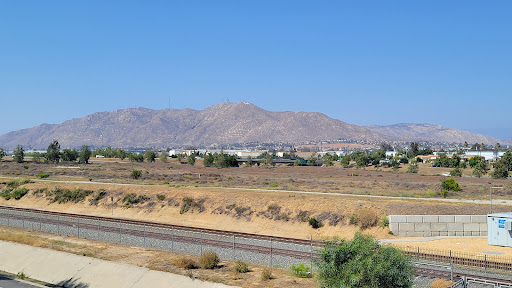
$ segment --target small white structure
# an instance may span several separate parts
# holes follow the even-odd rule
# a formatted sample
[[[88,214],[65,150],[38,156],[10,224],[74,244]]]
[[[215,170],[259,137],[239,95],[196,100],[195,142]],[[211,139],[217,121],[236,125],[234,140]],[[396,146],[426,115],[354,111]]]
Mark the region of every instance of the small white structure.
[[[102,155],[96,155],[96,158],[106,158]]]
[[[487,215],[488,235],[488,244],[491,245],[512,247],[512,211],[507,213],[496,213]]]

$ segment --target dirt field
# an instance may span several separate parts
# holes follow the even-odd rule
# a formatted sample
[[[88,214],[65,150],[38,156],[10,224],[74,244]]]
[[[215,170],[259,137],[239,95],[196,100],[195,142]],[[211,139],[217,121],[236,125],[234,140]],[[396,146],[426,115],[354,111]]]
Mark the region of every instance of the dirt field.
[[[432,176],[434,172],[441,173],[447,169],[420,166],[420,174],[397,173],[390,170],[362,169],[346,169],[339,167],[244,167],[224,169],[206,168],[199,162],[193,167],[175,162],[167,163],[134,163],[109,159],[88,165],[73,165],[65,163],[57,166],[34,163],[17,164],[8,162],[0,163],[0,175],[5,176],[35,179],[38,174],[44,173],[50,176],[43,180],[74,181],[83,181],[92,183],[66,183],[40,182],[23,184],[30,192],[20,200],[0,198],[0,204],[106,216],[111,215],[112,197],[115,217],[141,219],[175,224],[308,239],[312,235],[315,239],[335,236],[350,238],[362,225],[360,219],[372,222],[366,232],[380,238],[389,238],[388,229],[377,226],[383,216],[393,214],[486,214],[490,210],[487,205],[452,203],[434,201],[349,197],[276,192],[280,190],[303,191],[313,191],[370,195],[410,196],[437,198],[443,176]],[[487,199],[489,185],[505,185],[505,189],[494,191],[494,198],[510,199],[512,189],[506,180],[479,179],[463,177],[457,179],[464,190],[448,197],[455,198]],[[84,190],[92,192],[81,201],[53,202],[55,189]],[[124,201],[126,196],[134,192],[136,197],[148,197],[138,203],[128,203]],[[311,216],[323,223],[320,229],[314,229],[306,223]],[[143,171],[141,179],[136,180],[129,178],[133,168]],[[221,187],[262,188],[272,191],[240,190],[226,189]],[[509,206],[494,206],[494,211],[511,211]],[[103,197],[93,204],[91,199],[104,190]],[[11,178],[0,178],[0,182],[7,183]],[[191,207],[184,212],[185,200]],[[105,182],[113,184],[91,184],[95,181]],[[41,189],[45,189],[45,193],[35,193]],[[0,189],[5,189],[5,184],[0,184]],[[135,185],[115,185],[118,183]]]

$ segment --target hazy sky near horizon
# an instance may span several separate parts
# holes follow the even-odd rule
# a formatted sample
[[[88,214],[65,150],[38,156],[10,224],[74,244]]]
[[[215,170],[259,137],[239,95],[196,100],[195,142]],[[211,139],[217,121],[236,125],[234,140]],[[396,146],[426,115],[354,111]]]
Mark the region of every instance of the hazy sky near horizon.
[[[225,101],[248,101],[266,110],[322,112],[331,117],[357,125],[408,123],[430,123],[482,133],[503,139],[512,137],[511,109],[512,105],[512,1],[170,1],[34,1],[0,1],[0,134],[45,123],[58,123],[93,113],[133,107],[166,108],[185,108],[201,109]]]

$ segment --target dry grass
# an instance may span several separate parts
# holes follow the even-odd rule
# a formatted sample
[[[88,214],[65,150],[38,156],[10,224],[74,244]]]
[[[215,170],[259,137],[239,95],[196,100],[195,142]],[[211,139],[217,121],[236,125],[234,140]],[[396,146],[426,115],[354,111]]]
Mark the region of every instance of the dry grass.
[[[287,270],[274,268],[271,282],[261,279],[261,275],[271,270],[266,267],[255,265],[251,266],[251,270],[246,273],[233,274],[235,262],[222,260],[216,269],[190,269],[178,267],[178,264],[193,262],[197,263],[200,260],[198,256],[178,254],[164,251],[134,247],[70,237],[61,236],[15,228],[0,226],[0,240],[8,241],[67,252],[79,255],[83,255],[105,260],[134,265],[160,271],[183,275],[191,278],[237,286],[252,288],[259,287],[280,287],[295,287],[300,288],[315,287],[314,279],[298,279],[291,276]],[[177,259],[185,259],[184,262]]]
[[[437,279],[432,283],[430,287],[433,288],[443,288],[451,286],[454,282],[441,279]]]

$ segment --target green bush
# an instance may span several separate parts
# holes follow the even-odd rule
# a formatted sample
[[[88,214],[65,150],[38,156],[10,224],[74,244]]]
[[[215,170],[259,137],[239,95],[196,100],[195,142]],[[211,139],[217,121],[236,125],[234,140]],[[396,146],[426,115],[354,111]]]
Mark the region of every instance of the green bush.
[[[44,178],[48,178],[49,176],[49,174],[41,173],[42,174],[37,174],[37,178],[44,179]]]
[[[298,265],[291,265],[291,269],[295,276],[299,277],[300,278],[308,278],[312,277],[310,269],[310,266],[307,266],[302,263]]]
[[[3,190],[0,195],[2,197],[6,200],[10,200],[12,197],[11,193],[9,193],[13,190],[10,188],[6,188],[8,189]]]
[[[308,220],[309,224],[312,228],[317,229],[321,227],[322,227],[322,223],[315,218],[314,217],[310,217]]]
[[[54,196],[50,203],[58,202],[59,204],[63,203],[72,202],[77,203],[82,201],[88,196],[93,193],[93,191],[87,190],[85,190],[78,188],[74,190],[64,189],[57,187],[50,193],[46,193]]]
[[[457,167],[455,168],[450,171],[450,176],[455,177],[460,177],[462,176],[462,172],[459,167]]]
[[[18,180],[14,180],[7,183],[6,184],[7,188],[10,188],[15,189],[22,185],[31,183],[35,183],[33,181],[26,179],[22,179]]]
[[[157,194],[157,199],[161,201],[165,200],[165,195],[161,194]]]
[[[329,288],[348,287],[363,287],[400,288],[411,287],[414,274],[413,266],[409,257],[396,248],[389,246],[381,246],[378,240],[368,235],[364,235],[357,232],[352,241],[342,240],[326,241],[324,247],[320,251],[320,258],[318,261],[318,280],[321,287]]]
[[[196,201],[194,198],[190,197],[184,197],[182,203],[180,210],[180,214],[183,214],[187,212],[191,209],[196,208],[200,211],[198,212],[203,212],[205,209],[203,205],[203,201],[205,200]]]
[[[100,189],[94,196],[94,197],[89,200],[90,204],[91,205],[95,205],[97,206],[100,200],[104,198],[106,195],[106,191],[104,189]]]
[[[443,189],[445,190],[442,190],[440,194],[445,198],[449,195],[449,191],[447,189]]]
[[[212,251],[207,251],[201,255],[199,262],[201,268],[204,269],[213,269],[217,266],[220,261],[220,260],[216,253]]]
[[[450,191],[460,191],[461,189],[460,185],[452,178],[451,178],[444,180],[441,184],[442,188],[443,188]]]
[[[149,197],[144,194],[142,194],[138,196],[137,195],[136,193],[129,193],[124,196],[122,201],[126,206],[133,205],[146,202],[148,200],[150,200],[150,197]]]
[[[385,214],[381,219],[380,226],[384,228],[385,227],[389,227],[389,219]]]
[[[237,260],[234,265],[233,270],[234,272],[241,273],[247,273],[249,271],[247,263],[240,260]]]
[[[140,170],[132,170],[130,178],[131,177],[133,179],[139,179],[141,177],[142,173],[142,171]]]
[[[21,188],[14,190],[12,193],[12,198],[17,199],[15,200],[20,200],[23,196],[27,194],[29,190],[28,188]]]

